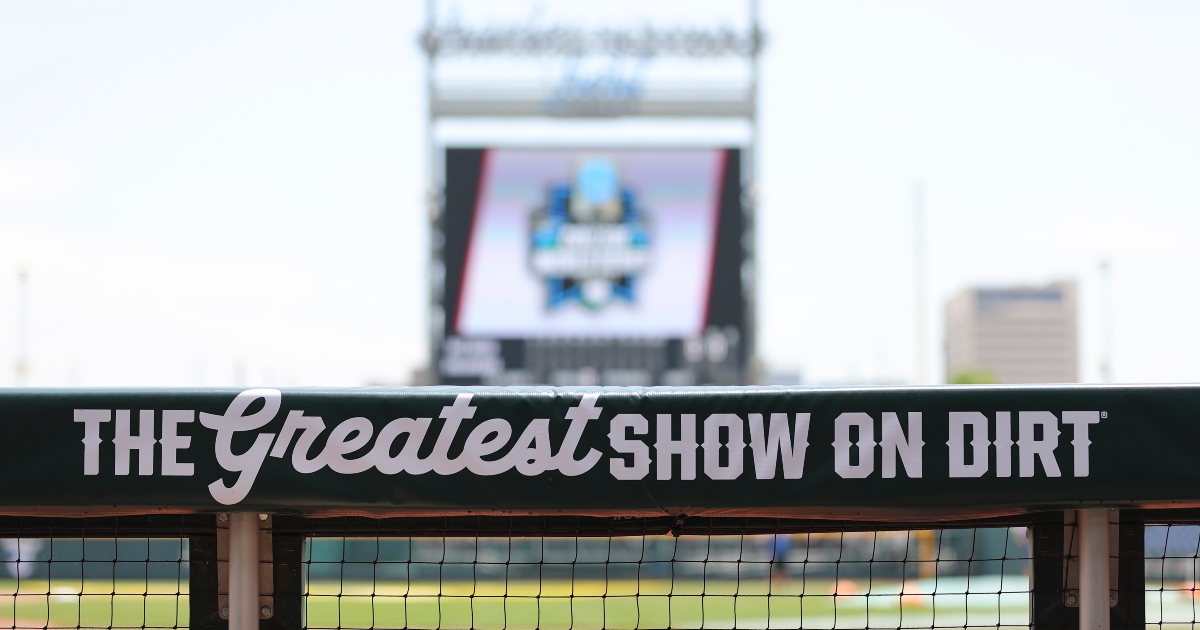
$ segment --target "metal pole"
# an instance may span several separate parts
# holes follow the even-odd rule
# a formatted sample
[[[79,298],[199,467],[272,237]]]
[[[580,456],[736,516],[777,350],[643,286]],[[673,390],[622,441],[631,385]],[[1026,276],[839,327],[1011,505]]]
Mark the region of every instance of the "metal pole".
[[[753,248],[744,254],[749,256],[753,279],[749,287],[743,287],[743,300],[748,306],[748,312],[744,322],[748,362],[751,366],[757,363],[757,298],[761,275],[757,245],[758,221],[761,214],[761,192],[759,184],[761,180],[761,161],[760,134],[761,130],[760,99],[760,68],[761,40],[758,41],[750,59],[750,98],[752,102],[751,132],[750,145],[747,152],[748,180],[743,174],[744,184],[748,181],[750,193],[750,239]],[[761,37],[759,0],[749,0],[748,6],[749,20],[748,28],[755,37]],[[742,368],[741,382],[758,382],[762,375],[756,373],[752,367],[748,366]],[[748,377],[756,380],[747,381]]]
[[[914,293],[916,328],[915,332],[917,367],[916,381],[918,385],[931,385],[927,336],[928,332],[927,287],[925,204],[925,193],[923,183],[919,181],[914,186]]]
[[[1080,630],[1109,630],[1110,625],[1109,606],[1109,529],[1108,509],[1086,509],[1078,511],[1077,523],[1079,529],[1080,551],[1080,582]]]
[[[1113,352],[1112,287],[1111,271],[1112,267],[1110,258],[1106,257],[1101,260],[1099,267],[1102,293],[1101,317],[1102,339],[1101,380],[1105,383],[1113,383]]]
[[[28,385],[29,367],[28,344],[29,320],[28,271],[24,266],[18,269],[17,324],[16,355],[15,370],[15,384],[19,387]]]
[[[229,630],[257,630],[259,618],[259,549],[259,516],[255,513],[231,513],[229,527]]]

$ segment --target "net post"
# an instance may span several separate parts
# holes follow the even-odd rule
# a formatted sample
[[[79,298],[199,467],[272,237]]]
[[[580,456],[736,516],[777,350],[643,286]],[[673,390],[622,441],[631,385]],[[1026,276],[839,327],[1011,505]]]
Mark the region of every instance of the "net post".
[[[1028,528],[1031,551],[1030,630],[1075,630],[1078,626],[1078,608],[1068,608],[1064,600],[1065,594],[1064,565],[1067,556],[1064,552],[1064,533],[1065,516],[1063,512],[1048,513],[1046,520]]]
[[[1110,602],[1109,559],[1109,517],[1107,509],[1099,508],[1078,510],[1077,520],[1079,529],[1080,551],[1080,594],[1079,598],[1080,618],[1079,630],[1110,630],[1109,606]]]
[[[1117,583],[1117,603],[1111,610],[1111,625],[1114,630],[1146,630],[1146,605],[1145,524],[1140,510],[1121,509],[1119,521],[1117,558],[1118,556]]]
[[[259,618],[259,517],[257,513],[236,512],[229,515],[229,630],[257,630]]]
[[[188,539],[188,573],[189,589],[188,593],[189,619],[188,627],[194,630],[226,630],[227,624],[221,617],[219,606],[219,579],[217,534],[214,522],[213,532],[204,535],[193,533]]]
[[[281,531],[281,524],[288,522],[283,518],[275,516],[275,533],[272,540],[273,573],[274,579],[274,614],[270,620],[262,620],[259,627],[277,630],[299,630],[304,627],[304,601],[303,568],[304,537],[292,531]]]

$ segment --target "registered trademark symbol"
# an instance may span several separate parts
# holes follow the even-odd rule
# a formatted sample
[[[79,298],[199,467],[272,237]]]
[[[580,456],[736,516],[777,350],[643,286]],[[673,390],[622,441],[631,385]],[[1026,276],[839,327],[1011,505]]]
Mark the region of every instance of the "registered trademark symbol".
[[[1107,415],[1107,411],[1101,411],[1100,414],[1101,418],[1107,418],[1108,414]]]

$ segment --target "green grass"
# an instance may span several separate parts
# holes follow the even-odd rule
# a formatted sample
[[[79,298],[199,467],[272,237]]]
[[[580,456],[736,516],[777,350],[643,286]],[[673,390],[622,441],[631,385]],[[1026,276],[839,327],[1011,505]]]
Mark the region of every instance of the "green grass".
[[[401,582],[312,582],[306,604],[306,624],[312,628],[591,628],[730,628],[735,627],[878,628],[948,626],[1024,626],[1028,613],[1019,593],[1008,593],[1003,601],[985,596],[900,594],[900,583],[876,583],[867,597],[862,584],[824,580],[792,580],[772,585],[764,580],[681,580],[597,581],[513,582],[491,581],[405,584]],[[18,591],[16,580],[0,580],[0,627],[38,628],[45,627],[125,628],[186,626],[188,618],[187,585],[168,581],[146,583],[139,581],[49,581],[23,580]]]
[[[764,581],[641,581],[535,583],[471,582],[453,583],[383,584],[364,584],[312,583],[307,604],[307,625],[311,628],[561,628],[741,628],[794,627],[831,628],[930,627],[936,620],[938,626],[1027,626],[1028,608],[1007,595],[1006,600],[946,595],[900,597],[898,582],[890,595],[886,587],[881,595],[836,594],[833,581],[791,581],[771,587]]]
[[[310,628],[342,627],[359,628],[376,627],[453,628],[630,628],[700,627],[706,620],[728,627],[734,619],[766,619],[770,616],[799,617],[801,598],[789,597],[714,595],[578,595],[572,596],[555,595],[531,596],[458,595],[362,596],[310,596],[307,603],[307,623]],[[832,604],[817,600],[804,600],[804,611],[811,615],[826,617],[832,612]]]
[[[187,583],[178,584],[174,581],[144,581],[64,580],[50,581],[43,579],[21,580],[19,587],[16,580],[0,580],[0,625],[22,628],[37,627],[164,627],[187,626],[188,616]]]

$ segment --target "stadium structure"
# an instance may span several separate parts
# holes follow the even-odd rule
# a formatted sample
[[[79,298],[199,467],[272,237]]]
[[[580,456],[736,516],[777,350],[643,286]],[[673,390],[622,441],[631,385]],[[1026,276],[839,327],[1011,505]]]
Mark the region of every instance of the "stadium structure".
[[[538,22],[472,22],[468,11],[447,17],[431,2],[429,23],[420,40],[425,51],[431,236],[430,327],[432,365],[425,382],[502,385],[735,385],[750,382],[754,353],[754,191],[757,133],[758,55],[763,43],[755,3],[737,5],[736,22],[689,26],[644,24],[625,28],[559,23],[544,15]]]
[[[1200,551],[1200,477],[1194,445],[1200,442],[1200,388],[1193,386],[991,386],[832,389],[740,386],[754,379],[754,198],[758,56],[763,41],[754,4],[730,24],[621,28],[537,20],[477,23],[432,3],[421,43],[427,53],[432,368],[425,388],[0,389],[0,552],[0,627],[243,630],[409,628],[720,628],[1137,630],[1196,626]],[[691,72],[704,81],[671,83]],[[501,12],[509,3],[480,3]]]

